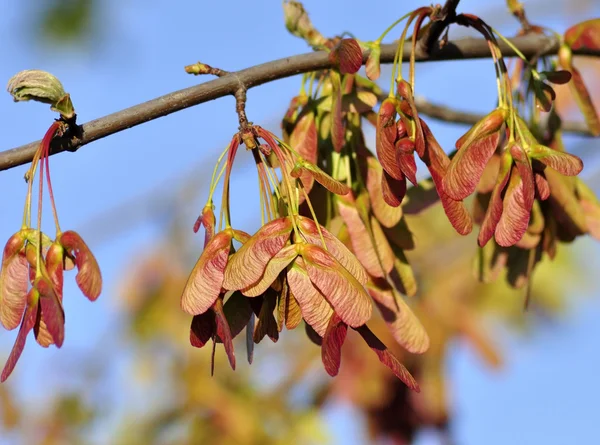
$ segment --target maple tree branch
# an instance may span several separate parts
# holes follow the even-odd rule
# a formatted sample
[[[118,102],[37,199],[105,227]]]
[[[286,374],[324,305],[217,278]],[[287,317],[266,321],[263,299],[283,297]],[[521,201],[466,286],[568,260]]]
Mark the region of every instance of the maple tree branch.
[[[55,139],[52,144],[52,155],[65,151],[73,151],[86,144],[132,127],[211,100],[234,94],[242,85],[246,90],[275,80],[317,70],[332,68],[327,52],[319,51],[289,57],[265,63],[225,75],[217,79],[174,92],[112,114],[96,119],[78,127],[80,131],[71,132],[62,138]],[[490,57],[489,48],[485,40],[478,38],[466,38],[449,42],[441,48],[434,48],[428,53],[417,50],[416,61],[464,60]],[[539,35],[529,35],[510,39],[512,43],[527,57],[540,56],[540,48],[544,48],[542,55],[556,54],[560,45],[556,39]],[[9,169],[31,161],[40,141],[37,141],[0,153],[0,171]],[[381,63],[393,63],[397,43],[381,45]],[[600,57],[600,50],[576,50],[573,54]],[[514,50],[500,41],[501,52],[507,57],[515,56]],[[410,49],[405,47],[403,58],[408,59]],[[364,63],[368,55],[366,50],[362,57]]]
[[[486,115],[458,110],[439,104],[433,103],[422,97],[416,95],[415,102],[419,113],[434,119],[455,124],[474,125]],[[561,129],[566,132],[579,134],[585,136],[592,136],[589,132],[587,125],[583,122],[567,121],[563,121],[561,125]],[[387,94],[382,98],[388,98]]]
[[[447,0],[439,15],[440,20],[432,21],[431,25],[424,33],[419,40],[417,45],[417,49],[422,52],[427,54],[435,49],[434,45],[440,38],[449,25],[454,22],[456,15],[456,9],[460,0]]]

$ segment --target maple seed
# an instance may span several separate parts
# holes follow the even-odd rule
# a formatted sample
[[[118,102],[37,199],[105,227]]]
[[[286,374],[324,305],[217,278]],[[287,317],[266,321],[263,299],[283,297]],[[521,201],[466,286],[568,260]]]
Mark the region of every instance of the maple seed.
[[[329,59],[333,66],[338,67],[341,74],[353,74],[357,72],[362,65],[363,56],[362,55],[362,50],[356,39],[342,39],[329,54]]]

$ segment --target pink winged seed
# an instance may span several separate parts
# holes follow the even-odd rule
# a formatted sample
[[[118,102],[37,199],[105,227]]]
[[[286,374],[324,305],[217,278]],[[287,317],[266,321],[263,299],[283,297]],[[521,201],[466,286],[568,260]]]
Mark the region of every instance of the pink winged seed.
[[[372,331],[365,325],[363,325],[356,329],[367,344],[377,355],[381,363],[388,367],[393,373],[411,389],[416,392],[420,392],[419,385],[407,369],[398,360]]]
[[[242,292],[245,296],[252,297],[256,297],[262,295],[271,285],[283,270],[295,259],[298,254],[296,245],[288,245],[282,249],[269,261],[261,278],[257,282],[242,290]]]
[[[383,172],[382,168],[378,161],[370,155],[367,159],[367,188],[369,195],[372,210],[375,216],[384,227],[389,228],[393,227],[399,222],[403,214],[402,206],[392,207],[383,198],[381,187],[381,183]]]
[[[321,355],[325,370],[331,376],[335,376],[338,374],[341,363],[341,350],[347,334],[348,326],[341,320],[337,314],[334,314],[331,318],[323,339],[321,349]]]
[[[336,237],[325,228],[320,225],[321,233],[325,241],[328,252],[363,285],[367,283],[368,277],[364,268],[353,253]],[[322,241],[318,232],[316,223],[311,219],[306,217],[298,216],[298,225],[301,233],[309,244],[321,245]]]
[[[452,199],[461,200],[472,194],[475,190],[480,180],[486,166],[496,150],[501,132],[497,131],[475,140],[459,149],[449,165],[443,180],[443,186],[444,190]]]
[[[213,337],[215,329],[215,315],[213,311],[206,311],[206,312],[193,316],[190,328],[190,343],[193,347],[201,348]]]
[[[381,180],[381,190],[384,201],[389,205],[393,207],[399,207],[401,204],[407,192],[407,185],[406,178],[404,178],[397,180],[393,178],[384,170]]]
[[[502,159],[499,173],[493,190],[491,196],[485,216],[482,223],[478,237],[478,243],[480,247],[483,247],[493,236],[503,211],[502,193],[508,182],[510,177],[512,162],[509,152],[505,152]]]
[[[374,300],[380,311],[384,320],[391,332],[395,340],[408,351],[412,353],[424,353],[429,347],[430,341],[426,331],[416,316],[402,297],[391,288],[381,289],[373,285],[368,285],[367,290]]]
[[[28,263],[26,257],[22,254],[18,253],[3,261],[2,268],[0,272],[0,322],[5,329],[10,330],[15,329],[21,321],[26,304],[26,299],[29,277]]]
[[[325,297],[343,321],[352,327],[356,327],[365,323],[370,319],[372,312],[372,307],[370,299],[364,288],[331,254],[316,245],[304,245],[301,252],[309,278],[314,285]]]
[[[392,256],[392,264],[385,264],[385,270],[380,260],[380,256],[377,248],[372,241],[371,237],[353,201],[345,202],[339,199],[337,208],[348,229],[353,251],[356,252],[356,256],[360,262],[371,276],[378,277],[384,277],[393,268],[393,253]]]
[[[288,217],[283,217],[274,220],[261,227],[229,260],[225,269],[224,278],[222,283],[222,287],[228,290],[238,290],[246,288],[257,282],[263,274],[268,263],[283,247],[289,239],[292,229],[291,219]]]
[[[442,182],[447,170],[450,160],[442,149],[425,122],[421,120],[421,125],[426,143],[426,155],[423,159],[429,170],[436,189],[437,190],[445,212],[450,222],[457,232],[462,235],[466,235],[472,231],[473,223],[472,219],[463,202],[454,200],[446,194]]]
[[[191,273],[185,286],[181,299],[181,306],[184,311],[192,315],[197,315],[206,312],[214,303],[221,292],[225,270],[227,263],[233,235],[233,231],[226,230],[215,235],[207,245],[204,250]]]
[[[80,236],[80,235],[73,231],[67,231],[62,233],[57,241],[64,247],[66,251],[72,254],[75,258],[75,263],[78,269],[76,281],[81,291],[89,300],[94,301],[99,297],[102,289],[102,279],[100,269],[94,256],[87,245]]]
[[[330,319],[333,314],[333,310],[331,306],[322,294],[313,286],[305,269],[305,264],[302,258],[298,257],[287,271],[287,281],[291,291],[299,304],[303,319],[310,325],[319,336],[324,337]]]
[[[388,97],[381,105],[377,116],[376,137],[376,152],[380,163],[384,170],[394,179],[399,180],[403,178],[402,173],[397,161],[395,143],[397,136],[397,129],[395,120],[396,112],[395,99]]]
[[[526,197],[524,181],[520,175],[516,172],[514,167],[511,175],[503,201],[503,210],[495,232],[495,238],[497,243],[501,246],[506,247],[511,246],[518,242],[523,236],[527,229],[530,217],[531,207],[527,207],[526,202],[529,199]]]
[[[574,155],[549,148],[542,145],[536,145],[530,148],[529,154],[531,158],[539,160],[540,162],[566,176],[577,176],[583,169],[583,163],[581,159]]]
[[[0,382],[5,382],[14,369],[22,353],[26,343],[27,336],[34,326],[36,318],[36,313],[37,305],[32,305],[27,307],[23,316],[23,319],[14,345],[0,377]],[[34,292],[33,287],[30,292],[30,293]]]
[[[54,291],[53,286],[46,278],[42,277],[36,280],[34,284],[40,295],[39,302],[41,309],[41,316],[44,321],[47,330],[51,337],[54,344],[59,348],[63,345],[65,330],[65,315],[62,305]]]
[[[223,343],[231,368],[235,371],[236,363],[233,343],[233,339],[231,331],[223,310],[223,304],[221,299],[217,299],[212,309],[213,309],[215,316],[215,330],[217,335]]]

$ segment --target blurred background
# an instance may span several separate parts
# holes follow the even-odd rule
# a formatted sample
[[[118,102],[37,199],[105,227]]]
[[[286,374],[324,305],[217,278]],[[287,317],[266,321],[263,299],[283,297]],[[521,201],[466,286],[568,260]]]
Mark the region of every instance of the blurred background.
[[[596,347],[600,332],[600,302],[597,297],[600,248],[590,237],[560,247],[559,257],[535,270],[531,310],[523,312],[524,291],[511,289],[502,280],[490,285],[477,284],[471,270],[476,238],[457,236],[436,207],[409,221],[418,243],[411,255],[420,290],[414,307],[433,340],[431,350],[420,357],[396,351],[422,384],[422,394],[410,394],[376,359],[361,342],[350,338],[345,347],[340,375],[332,380],[321,367],[320,350],[306,339],[302,329],[284,333],[276,346],[266,339],[257,347],[252,367],[240,359],[237,372],[229,370],[221,350],[217,352],[215,377],[210,377],[210,348],[196,350],[189,345],[189,317],[179,310],[179,296],[191,267],[201,252],[203,236],[193,234],[192,226],[206,199],[206,189],[216,158],[238,127],[233,98],[227,97],[130,129],[51,159],[54,190],[63,229],[77,229],[94,252],[104,273],[104,293],[91,305],[69,279],[65,288],[66,340],[61,350],[41,348],[31,339],[12,377],[0,387],[0,444],[340,444],[541,444],[592,443],[597,435],[597,402],[600,398],[600,356]],[[71,95],[81,123],[205,80],[186,75],[182,67],[198,60],[230,71],[309,50],[303,42],[286,33],[280,1],[228,2],[136,0],[3,0],[0,21],[0,81],[5,82],[19,70],[37,68],[56,74]],[[460,110],[487,112],[494,106],[496,89],[490,60],[420,64],[417,71],[417,94]],[[316,27],[327,37],[349,30],[362,40],[375,39],[394,19],[422,4],[414,1],[305,0],[305,5]],[[14,104],[6,93],[0,101],[1,151],[41,138],[55,116],[41,104]],[[301,84],[298,76],[250,90],[247,110],[249,119],[277,133],[282,115]],[[530,21],[562,32],[574,23],[600,15],[600,3],[590,0],[549,2],[534,0],[524,2]],[[233,174],[232,205],[236,226],[252,233],[260,224],[256,183],[252,160],[242,152]],[[26,187],[22,167],[0,173],[0,238],[6,239],[19,228]],[[510,37],[519,29],[502,1],[462,0],[458,10],[477,14]],[[576,135],[565,138],[566,146],[585,160],[584,178],[598,193],[600,186],[600,141]],[[450,150],[466,127],[428,121],[442,146]],[[600,61],[578,60],[589,86],[600,100]],[[582,119],[566,89],[559,89],[559,108],[572,120]],[[0,362],[4,363],[17,333],[1,332]],[[388,343],[385,328],[374,322],[374,330]],[[451,29],[450,38],[465,36],[465,30]],[[386,86],[390,72],[387,66],[380,81]]]

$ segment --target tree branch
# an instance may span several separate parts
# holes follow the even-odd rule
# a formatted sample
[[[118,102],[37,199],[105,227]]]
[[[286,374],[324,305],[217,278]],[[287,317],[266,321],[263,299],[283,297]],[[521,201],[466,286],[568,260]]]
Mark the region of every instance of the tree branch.
[[[485,116],[481,114],[460,111],[446,106],[433,103],[422,97],[416,96],[415,101],[419,113],[438,120],[458,124],[473,125]],[[563,131],[571,133],[577,133],[586,136],[591,136],[587,126],[584,122],[564,121],[561,126]],[[384,98],[388,97],[385,94]]]
[[[320,51],[280,59],[228,74],[220,78],[178,91],[163,96],[92,121],[83,125],[81,135],[64,138],[53,141],[51,155],[66,151],[73,151],[86,144],[132,127],[205,102],[233,94],[242,86],[247,89],[279,79],[303,73],[332,67],[326,52]],[[489,57],[489,49],[485,39],[465,38],[447,44],[442,48],[433,48],[429,54],[417,50],[416,60],[423,61],[459,60],[485,58]],[[556,39],[535,35],[530,35],[511,39],[512,43],[528,58],[539,54],[541,48],[546,49],[542,55],[556,54],[560,45]],[[0,153],[0,172],[31,161],[40,141],[37,141]],[[396,47],[394,43],[382,45],[381,63],[392,63]],[[578,50],[574,54],[600,57],[600,50]],[[503,54],[508,57],[515,56],[514,51],[501,42],[500,46]],[[410,49],[405,47],[403,58],[408,59]],[[363,62],[369,54],[365,51]]]
[[[456,9],[460,0],[447,0],[439,15],[441,19],[432,22],[430,27],[428,28],[420,39],[417,45],[417,50],[427,54],[434,50],[435,43],[439,40],[443,33],[456,18]]]

